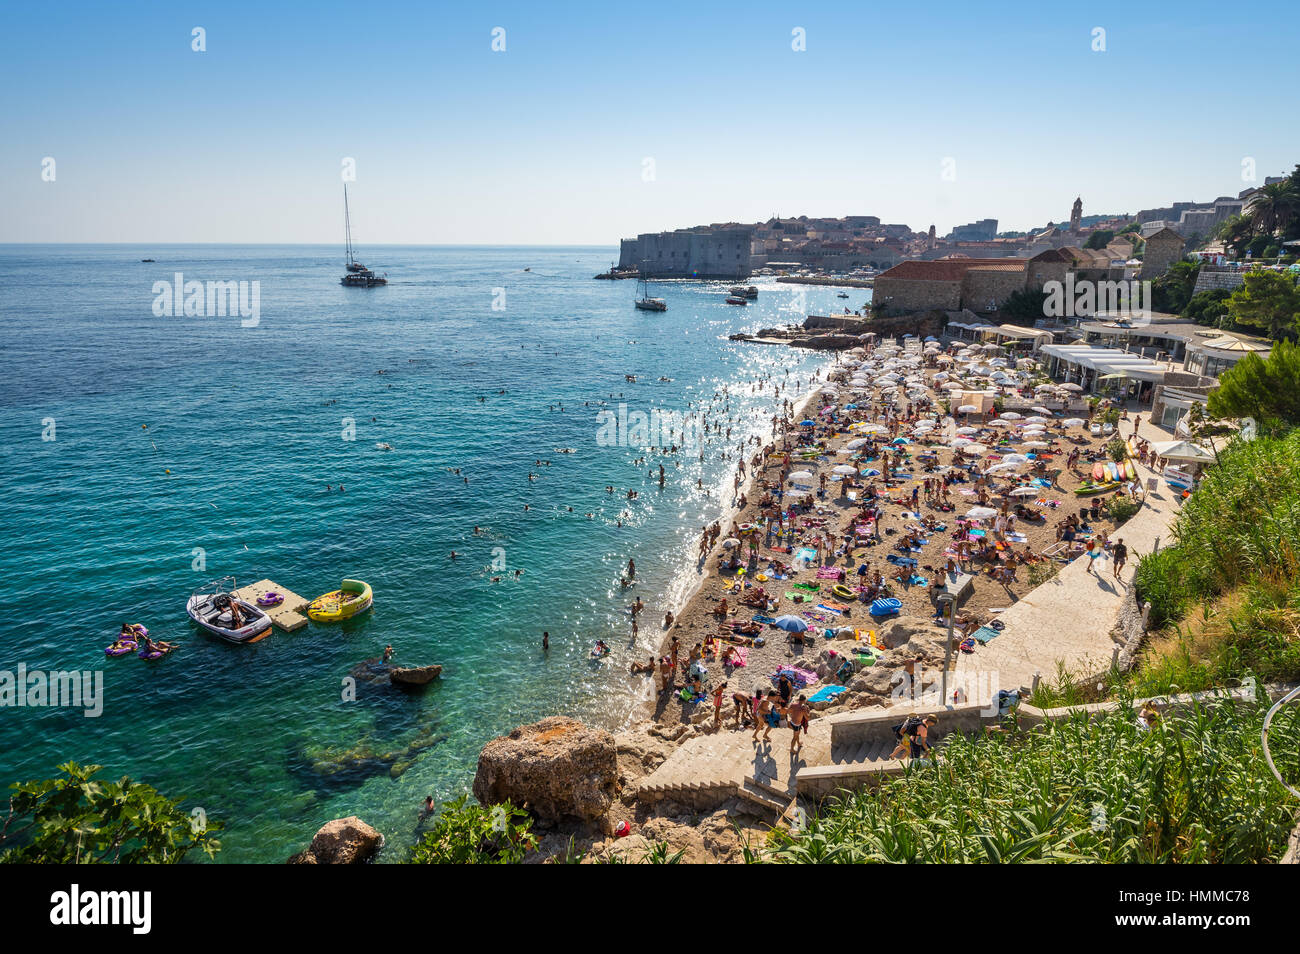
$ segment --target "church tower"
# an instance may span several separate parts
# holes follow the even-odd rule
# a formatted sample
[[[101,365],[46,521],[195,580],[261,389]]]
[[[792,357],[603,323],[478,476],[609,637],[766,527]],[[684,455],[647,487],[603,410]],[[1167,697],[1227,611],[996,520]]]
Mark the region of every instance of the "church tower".
[[[1082,210],[1082,206],[1081,197],[1076,197],[1071,212],[1069,229],[1071,233],[1078,234],[1081,228]]]
[[[933,249],[937,247],[936,228],[934,224],[929,227],[928,234],[928,248]]]

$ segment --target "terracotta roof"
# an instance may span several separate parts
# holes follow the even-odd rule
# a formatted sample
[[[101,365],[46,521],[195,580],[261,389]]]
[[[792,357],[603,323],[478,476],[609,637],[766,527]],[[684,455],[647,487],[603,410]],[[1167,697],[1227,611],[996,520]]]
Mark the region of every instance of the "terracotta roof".
[[[1032,257],[1029,262],[1064,262],[1068,263],[1073,260],[1069,256],[1064,254],[1058,249],[1049,249]]]
[[[901,262],[877,276],[877,280],[884,278],[936,281],[960,281],[970,269],[986,270],[1019,271],[1026,267],[1027,260],[1002,258],[992,259],[957,258],[946,258],[937,260],[925,261],[913,260]]]

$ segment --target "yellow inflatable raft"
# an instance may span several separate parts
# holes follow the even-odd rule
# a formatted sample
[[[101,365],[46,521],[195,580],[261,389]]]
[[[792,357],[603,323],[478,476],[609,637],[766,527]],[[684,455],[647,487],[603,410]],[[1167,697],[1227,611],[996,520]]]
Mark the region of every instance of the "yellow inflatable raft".
[[[363,581],[344,579],[339,590],[330,592],[318,597],[309,604],[307,611],[309,618],[317,622],[338,622],[352,617],[370,608],[374,602],[371,586]]]

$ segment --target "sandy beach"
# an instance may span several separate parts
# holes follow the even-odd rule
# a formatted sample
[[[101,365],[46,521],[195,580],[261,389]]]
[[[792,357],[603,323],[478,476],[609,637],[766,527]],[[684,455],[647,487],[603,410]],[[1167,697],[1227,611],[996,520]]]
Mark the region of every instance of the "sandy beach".
[[[1126,484],[1093,496],[1076,496],[1109,441],[1132,432],[1124,419],[1111,433],[1092,434],[1088,425],[1066,424],[1091,418],[1087,404],[1068,392],[1032,391],[1028,369],[994,387],[988,376],[1011,363],[1004,358],[959,348],[908,354],[890,342],[868,352],[849,353],[779,426],[771,441],[747,463],[745,478],[698,564],[700,583],[663,633],[657,660],[671,656],[674,637],[679,651],[673,682],[666,690],[662,670],[654,673],[653,701],[636,713],[662,723],[712,724],[714,690],[724,681],[723,712],[730,717],[733,694],[773,688],[777,670],[794,667],[808,682],[795,688],[808,695],[851,682],[848,668],[833,679],[850,645],[857,672],[867,658],[873,668],[870,690],[850,688],[811,705],[819,713],[890,704],[888,690],[905,668],[922,667],[927,685],[942,669],[947,624],[932,601],[939,585],[971,578],[959,597],[955,643],[997,621],[999,613],[1082,551],[1088,539],[1110,537],[1116,527],[1103,504],[1117,493],[1128,497]],[[943,407],[949,381],[984,390],[1002,411],[950,414]],[[903,621],[930,627],[935,651],[918,653],[916,639],[897,649],[889,647],[885,630]],[[694,647],[707,674],[697,683],[702,695],[684,694]],[[788,615],[805,621],[811,629],[795,638],[767,621]],[[860,638],[828,658],[829,633],[856,629]],[[897,615],[873,618],[871,602],[879,597],[899,600]],[[875,378],[866,388],[850,383],[859,363]],[[719,658],[732,645],[745,657],[739,666]],[[880,383],[880,374],[899,373],[899,384]],[[978,655],[980,642],[967,639],[965,649]],[[1110,573],[1111,562],[1101,558],[1097,572]],[[1067,517],[1083,526],[1066,531]]]

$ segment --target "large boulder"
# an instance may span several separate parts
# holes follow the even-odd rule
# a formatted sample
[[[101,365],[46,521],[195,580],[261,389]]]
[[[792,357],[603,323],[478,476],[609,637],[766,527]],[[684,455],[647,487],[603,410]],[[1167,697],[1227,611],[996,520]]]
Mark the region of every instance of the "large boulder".
[[[290,864],[358,864],[368,862],[384,843],[384,838],[379,832],[357,817],[350,816],[328,822],[318,830],[307,850],[289,859]]]
[[[536,723],[516,728],[509,735],[492,740],[481,751],[473,787],[474,796],[485,806],[507,801],[527,809],[541,821],[556,822],[567,819],[590,821],[604,816],[617,793],[618,767],[616,744],[611,733],[588,727],[576,720],[564,717],[548,717]]]

